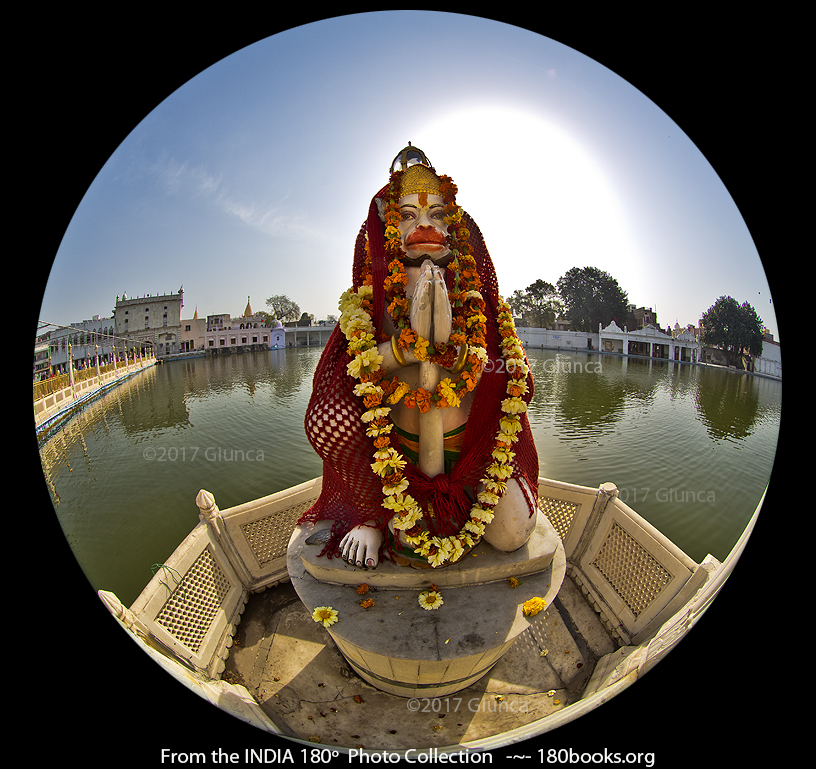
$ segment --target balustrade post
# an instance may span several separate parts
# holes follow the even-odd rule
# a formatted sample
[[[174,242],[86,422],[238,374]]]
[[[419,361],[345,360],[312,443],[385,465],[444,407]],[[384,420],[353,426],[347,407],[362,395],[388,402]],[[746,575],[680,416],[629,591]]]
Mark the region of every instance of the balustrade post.
[[[74,388],[74,374],[72,356],[72,346],[69,341],[67,348],[67,366],[69,386],[71,390],[71,394],[72,398],[76,396]]]
[[[143,623],[129,608],[125,607],[114,593],[101,590],[96,593],[112,614],[116,617],[123,623],[125,627],[144,638],[150,635],[148,629]]]
[[[214,496],[208,491],[201,489],[196,498],[196,503],[200,511],[199,516],[200,520],[206,523],[219,545],[222,551],[245,587],[251,583],[252,579],[251,572],[243,560],[227,531],[224,520],[215,502]]]
[[[569,558],[573,563],[578,564],[588,548],[599,526],[606,508],[612,499],[618,497],[618,489],[614,483],[608,482],[600,484],[592,510],[588,518],[577,547]]]
[[[221,520],[220,511],[215,502],[214,496],[208,491],[201,489],[196,498],[196,503],[199,509],[199,519],[207,524],[220,539],[221,532]]]

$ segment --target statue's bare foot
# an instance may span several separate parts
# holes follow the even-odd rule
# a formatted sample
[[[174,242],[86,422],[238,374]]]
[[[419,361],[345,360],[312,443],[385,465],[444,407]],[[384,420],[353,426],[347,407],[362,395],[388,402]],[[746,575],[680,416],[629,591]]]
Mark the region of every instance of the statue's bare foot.
[[[349,531],[340,542],[340,549],[343,560],[360,568],[374,568],[378,565],[379,552],[382,541],[382,532],[377,528],[366,525],[358,525]]]

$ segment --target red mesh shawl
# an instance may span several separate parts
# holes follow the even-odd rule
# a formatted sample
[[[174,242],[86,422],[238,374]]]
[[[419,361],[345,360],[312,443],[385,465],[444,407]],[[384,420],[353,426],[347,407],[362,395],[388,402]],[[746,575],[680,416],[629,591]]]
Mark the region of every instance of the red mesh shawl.
[[[332,536],[320,555],[337,556],[340,539],[354,526],[373,520],[384,532],[392,513],[381,506],[383,495],[381,481],[371,468],[374,450],[372,439],[366,435],[361,416],[366,409],[361,399],[352,392],[357,381],[346,372],[348,363],[347,340],[337,324],[325,348],[314,376],[312,394],[305,418],[305,429],[310,443],[323,460],[323,479],[322,492],[316,504],[303,515],[300,522],[333,521]],[[459,458],[450,473],[430,478],[409,463],[404,471],[410,485],[408,491],[421,505],[431,499],[435,510],[446,509],[446,515],[425,516],[424,522],[431,534],[451,535],[459,531],[467,520],[475,490],[489,465],[501,416],[501,401],[505,398],[508,375],[502,366],[496,364],[491,371],[485,370],[476,389]],[[361,227],[355,246],[352,281],[355,291],[361,285],[365,256],[365,241],[368,234],[373,284],[373,319],[379,335],[385,306],[384,280],[388,271],[383,231],[376,204],[372,199],[367,222]],[[485,303],[487,353],[494,364],[502,361],[497,319],[499,295],[495,271],[479,228],[467,213],[463,213],[463,223],[470,232],[469,241],[482,283],[481,291]],[[537,488],[538,458],[526,414],[521,414],[523,429],[515,446],[514,478],[526,480],[535,495]],[[532,378],[528,375],[526,402],[533,396]],[[396,436],[392,433],[392,446],[400,451]],[[384,198],[388,192],[386,187],[375,197]],[[388,551],[388,537],[383,536],[383,547]]]

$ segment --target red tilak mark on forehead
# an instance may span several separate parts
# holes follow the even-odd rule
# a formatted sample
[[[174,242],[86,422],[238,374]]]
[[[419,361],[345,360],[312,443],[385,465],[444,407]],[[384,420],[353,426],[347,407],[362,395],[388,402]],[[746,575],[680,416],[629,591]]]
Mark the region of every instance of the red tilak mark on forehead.
[[[424,207],[427,206],[428,202],[428,196],[427,192],[423,191],[419,193],[419,202],[420,206]]]

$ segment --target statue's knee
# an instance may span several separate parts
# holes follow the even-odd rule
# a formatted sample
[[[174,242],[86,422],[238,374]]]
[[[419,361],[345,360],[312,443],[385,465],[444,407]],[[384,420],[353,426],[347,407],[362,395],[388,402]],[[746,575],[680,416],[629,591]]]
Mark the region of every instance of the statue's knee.
[[[530,503],[528,499],[528,494],[514,478],[507,485],[506,492],[494,508],[494,518],[485,528],[484,539],[493,547],[503,552],[511,552],[520,548],[527,542],[535,527],[536,521],[536,515],[530,515]]]

